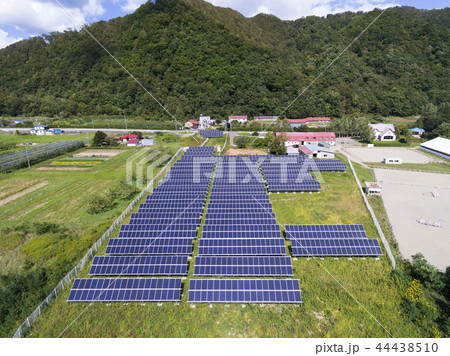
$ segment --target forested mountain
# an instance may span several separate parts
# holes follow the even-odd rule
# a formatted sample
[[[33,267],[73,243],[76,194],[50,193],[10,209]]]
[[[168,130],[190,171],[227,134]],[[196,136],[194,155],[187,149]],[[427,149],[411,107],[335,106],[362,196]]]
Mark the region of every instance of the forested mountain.
[[[372,21],[379,15],[380,11],[330,15],[325,18],[312,16],[294,21],[282,21],[273,16],[263,15],[247,18],[232,10],[215,7],[201,0],[157,0],[143,5],[133,14],[88,26],[88,30],[178,118],[197,116],[201,113],[223,118],[233,114],[262,115],[277,115]],[[427,11],[406,7],[398,7],[386,11],[285,114],[289,117],[301,117],[319,115],[339,117],[346,114],[370,113],[384,115],[417,115],[427,103],[436,105],[449,100],[449,39],[450,9]],[[168,120],[168,116],[85,31],[67,31],[45,35],[16,43],[0,51],[0,115],[40,115],[55,116],[111,114],[133,115]]]

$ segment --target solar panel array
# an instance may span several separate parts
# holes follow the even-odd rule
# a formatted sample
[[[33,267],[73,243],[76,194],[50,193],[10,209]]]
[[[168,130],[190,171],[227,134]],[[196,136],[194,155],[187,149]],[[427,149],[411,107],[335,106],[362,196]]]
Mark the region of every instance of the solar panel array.
[[[210,159],[214,153],[214,147],[190,147],[174,165],[169,172],[147,198],[145,203],[141,204],[137,213],[133,213],[129,223],[121,226],[118,238],[110,238],[106,250],[107,256],[95,257],[89,275],[102,276],[165,276],[188,275],[188,257],[193,251],[193,241],[196,237],[216,160]],[[75,279],[68,301],[179,301],[181,297],[181,279],[172,278],[102,279]]]
[[[293,275],[291,259],[286,256],[285,242],[281,235],[258,165],[252,160],[241,157],[226,156],[218,158],[202,236],[199,242],[198,255],[195,260],[194,276],[271,276],[284,277]],[[290,280],[233,280],[191,280],[188,298],[188,302],[263,303],[301,303],[301,294],[298,281]]]
[[[369,239],[366,234],[362,225],[343,224],[345,225],[286,225],[286,238],[291,240],[292,244],[292,256],[377,256],[382,255],[381,248],[377,239]]]
[[[205,138],[222,138],[223,136],[223,131],[217,130],[200,130],[200,132],[204,139]]]
[[[268,186],[269,192],[318,192],[321,188],[320,183],[316,181],[315,177],[313,176],[299,164],[297,159],[288,157],[274,157],[267,159],[260,163],[261,168]]]

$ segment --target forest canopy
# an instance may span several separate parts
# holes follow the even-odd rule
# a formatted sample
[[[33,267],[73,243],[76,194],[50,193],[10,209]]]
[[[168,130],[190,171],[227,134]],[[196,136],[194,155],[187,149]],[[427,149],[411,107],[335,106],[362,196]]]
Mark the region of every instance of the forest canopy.
[[[202,113],[209,113],[220,119],[234,114],[253,115],[277,115],[372,21],[379,15],[381,10],[353,13],[348,12],[324,17],[311,16],[294,21],[282,21],[273,16],[263,15],[247,18],[230,9],[218,8],[200,0],[157,0],[143,5],[133,14],[111,20],[94,23],[86,28],[177,118],[195,117]],[[284,115],[288,117],[326,116],[339,117],[348,114],[367,114],[408,116],[419,115],[427,104],[436,106],[449,101],[449,9],[425,11],[407,7],[398,7],[387,10]],[[0,116],[42,116],[61,117],[81,115],[127,115],[159,120],[171,119],[85,31],[81,30],[47,34],[16,43],[0,51]]]

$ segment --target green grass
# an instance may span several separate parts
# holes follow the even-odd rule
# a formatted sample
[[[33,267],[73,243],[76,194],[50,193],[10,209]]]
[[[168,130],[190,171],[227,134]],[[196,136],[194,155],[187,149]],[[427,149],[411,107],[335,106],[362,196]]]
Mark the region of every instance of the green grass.
[[[450,165],[444,164],[434,163],[420,164],[408,163],[404,163],[400,165],[396,165],[379,163],[373,164],[375,163],[367,163],[365,164],[374,168],[383,168],[403,170],[414,170],[430,172],[434,172],[445,173],[450,174]]]
[[[90,142],[93,138],[95,134],[87,134],[75,135],[69,134],[45,136],[27,135],[4,134],[0,134],[0,143],[14,143],[19,145],[23,142],[26,143],[30,142],[35,143],[42,144],[60,141],[81,140],[85,140],[88,135]],[[32,145],[27,147],[33,147]]]
[[[163,303],[160,307],[155,303],[124,303],[91,303],[87,309],[88,303],[66,303],[70,288],[66,288],[62,294],[43,314],[30,333],[29,337],[57,337],[66,326],[73,322],[63,336],[68,337],[389,337],[383,326],[396,337],[420,337],[424,334],[401,313],[402,290],[391,277],[391,267],[388,258],[384,256],[379,259],[343,258],[308,259],[300,258],[293,260],[294,274],[300,281],[304,305],[261,305],[243,304],[219,305],[196,304],[195,308],[187,303],[188,279],[183,282],[183,295],[181,303]],[[350,170],[344,173],[321,173],[324,180],[322,192],[312,194],[270,194],[274,211],[281,226],[290,223],[363,223],[369,238],[377,238],[377,234]],[[79,277],[87,276],[89,265],[81,273]],[[192,276],[193,263],[191,259],[188,277]],[[383,328],[367,313],[369,312],[381,323]],[[104,254],[106,243],[98,254]]]
[[[42,268],[46,270],[48,279],[40,292],[40,296],[26,306],[17,318],[0,325],[0,336],[11,336],[15,330],[53,288],[66,273],[70,271],[93,244],[122,212],[133,198],[117,201],[116,205],[104,212],[94,215],[88,213],[90,199],[106,194],[110,188],[126,180],[126,160],[143,148],[125,148],[123,153],[105,160],[99,164],[81,171],[48,170],[54,160],[69,162],[73,160],[79,162],[97,160],[93,158],[72,158],[73,155],[85,149],[75,151],[40,163],[28,168],[17,170],[9,174],[0,176],[0,201],[38,184],[47,183],[44,187],[3,205],[0,210],[0,274],[16,274],[21,275]],[[164,154],[172,156],[182,144],[191,144],[191,139],[183,139],[179,142],[158,143],[150,150],[159,152],[158,158]],[[37,224],[44,222],[54,224],[59,231],[40,234],[36,232]],[[159,166],[154,168],[155,175],[166,162],[162,162]],[[0,283],[0,288],[7,287]]]

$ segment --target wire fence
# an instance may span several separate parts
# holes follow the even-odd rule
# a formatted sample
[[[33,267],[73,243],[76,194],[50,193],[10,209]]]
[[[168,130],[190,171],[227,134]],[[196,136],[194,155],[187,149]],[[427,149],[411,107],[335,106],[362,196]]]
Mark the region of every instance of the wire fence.
[[[367,208],[369,211],[376,227],[378,233],[382,241],[388,255],[391,261],[391,263],[394,270],[396,267],[396,261],[394,256],[392,252],[391,251],[389,244],[385,236],[370,204],[363,190],[358,177],[350,159],[348,159],[349,164],[352,170],[354,176]]]
[[[49,306],[63,290],[82,269],[91,261],[93,257],[102,245],[113,233],[117,229],[138,203],[153,187],[155,181],[168,169],[179,154],[184,151],[184,147],[181,147],[170,160],[135,198],[102,236],[98,239],[81,260],[58,284],[42,303],[33,311],[19,327],[14,334],[12,338],[19,338],[25,335],[31,328],[33,324],[37,321],[41,314],[42,310]]]

